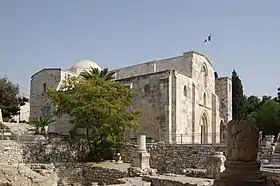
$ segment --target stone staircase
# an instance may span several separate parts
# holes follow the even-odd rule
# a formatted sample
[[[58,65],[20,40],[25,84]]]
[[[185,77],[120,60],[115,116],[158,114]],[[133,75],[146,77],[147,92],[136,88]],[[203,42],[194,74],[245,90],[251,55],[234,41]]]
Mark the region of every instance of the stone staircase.
[[[278,134],[275,145],[275,150],[273,155],[272,156],[272,164],[275,164],[280,166],[280,134]]]
[[[272,157],[272,163],[275,164],[279,164],[280,166],[280,143],[279,142],[275,144],[275,149],[274,153]]]
[[[270,161],[271,162],[267,165],[261,166],[265,168],[276,169],[280,169],[280,135],[279,133],[275,144],[275,149]]]

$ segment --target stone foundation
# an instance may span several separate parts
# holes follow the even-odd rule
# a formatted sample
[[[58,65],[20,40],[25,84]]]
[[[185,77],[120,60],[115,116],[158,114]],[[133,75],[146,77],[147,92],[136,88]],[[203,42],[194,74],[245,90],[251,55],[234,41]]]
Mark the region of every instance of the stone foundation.
[[[150,161],[150,167],[157,170],[160,173],[170,173],[183,174],[183,170],[188,168],[199,169],[206,169],[207,165],[206,161],[208,157],[209,157],[215,152],[223,152],[226,157],[226,145],[221,144],[205,145],[174,145],[156,144],[154,145],[147,145],[147,151],[151,154]],[[122,158],[124,162],[128,163],[132,163],[131,155],[136,151],[136,146],[130,145],[125,148],[122,152]]]
[[[56,164],[55,166],[57,170],[57,174],[59,179],[59,185],[64,185],[71,184],[75,183],[85,185],[89,185],[94,182],[99,183],[104,183],[108,185],[111,184],[120,184],[125,182],[119,181],[118,180],[118,179],[128,177],[127,170],[127,168],[131,165],[125,164],[117,164],[109,162],[102,162],[100,163],[84,163],[86,164],[78,163],[66,163]]]

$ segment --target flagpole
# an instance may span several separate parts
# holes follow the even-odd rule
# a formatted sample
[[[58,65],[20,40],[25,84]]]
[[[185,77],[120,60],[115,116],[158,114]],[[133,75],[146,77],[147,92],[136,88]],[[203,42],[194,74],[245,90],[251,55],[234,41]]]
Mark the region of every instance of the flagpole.
[[[210,52],[208,47],[207,45],[207,49],[205,45],[211,44],[212,42],[212,34],[210,33],[205,39],[203,44],[204,46],[203,47],[203,51],[201,51],[205,54],[204,55],[209,57]]]

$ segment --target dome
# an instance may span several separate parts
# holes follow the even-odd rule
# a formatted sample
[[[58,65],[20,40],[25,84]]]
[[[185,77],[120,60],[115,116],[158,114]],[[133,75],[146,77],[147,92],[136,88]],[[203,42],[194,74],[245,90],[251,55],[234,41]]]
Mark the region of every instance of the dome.
[[[77,61],[76,63],[72,65],[70,69],[75,71],[80,70],[87,70],[92,68],[90,67],[94,68],[98,68],[100,70],[102,69],[94,62],[90,60],[80,60],[82,61]]]

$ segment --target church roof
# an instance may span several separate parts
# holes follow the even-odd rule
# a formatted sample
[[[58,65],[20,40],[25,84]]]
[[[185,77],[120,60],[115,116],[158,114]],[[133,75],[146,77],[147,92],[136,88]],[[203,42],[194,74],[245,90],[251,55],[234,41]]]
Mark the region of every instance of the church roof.
[[[94,68],[98,68],[100,70],[102,69],[94,62],[90,60],[80,60],[82,61],[78,61],[71,66],[70,69],[70,70],[73,69],[82,69],[84,70],[92,68],[90,67]]]

